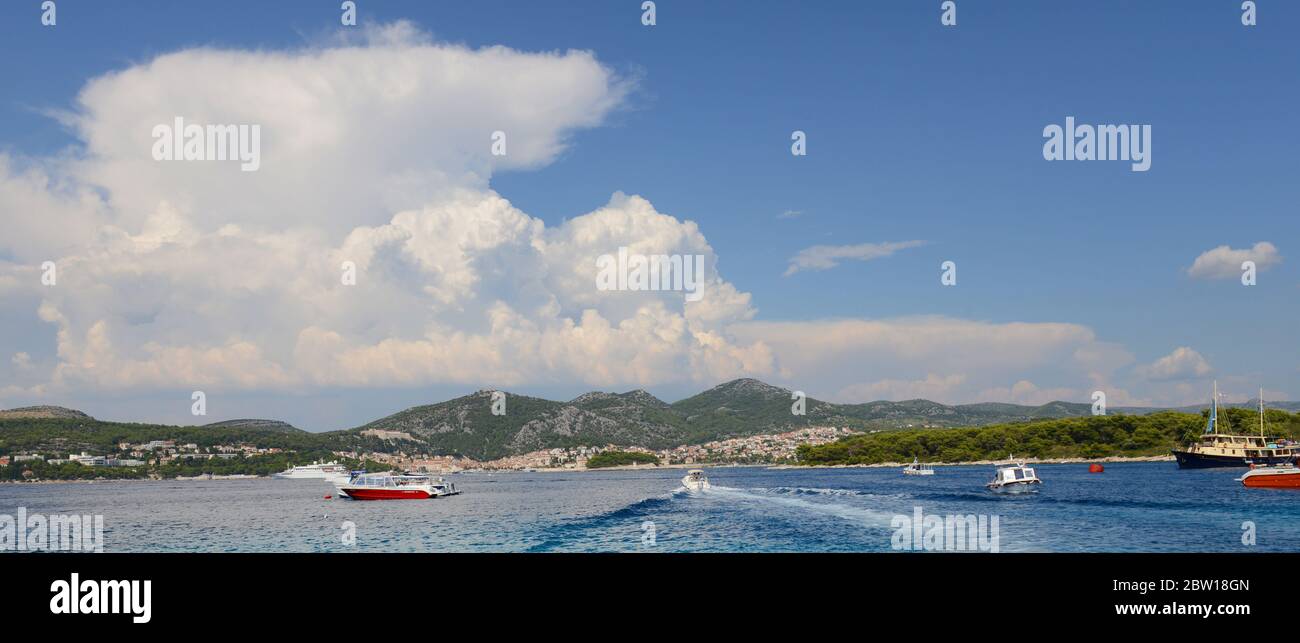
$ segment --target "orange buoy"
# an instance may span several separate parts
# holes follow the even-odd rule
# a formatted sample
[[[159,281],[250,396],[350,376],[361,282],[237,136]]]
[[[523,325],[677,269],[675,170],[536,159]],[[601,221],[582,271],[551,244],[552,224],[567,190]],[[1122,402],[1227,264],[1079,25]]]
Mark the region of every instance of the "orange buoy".
[[[331,495],[328,494],[324,496],[325,497],[323,498],[327,500],[332,499],[332,495]]]
[[[1104,472],[1104,468],[1102,464],[1094,463],[1089,466],[1089,473],[1100,473]]]

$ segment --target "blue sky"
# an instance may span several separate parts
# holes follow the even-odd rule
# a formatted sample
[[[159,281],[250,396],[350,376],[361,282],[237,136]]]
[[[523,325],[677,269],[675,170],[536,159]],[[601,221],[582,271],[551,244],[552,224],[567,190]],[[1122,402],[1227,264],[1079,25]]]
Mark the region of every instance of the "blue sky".
[[[1258,26],[1242,27],[1238,2],[1104,2],[1073,3],[958,1],[958,26],[941,27],[938,2],[658,2],[656,26],[641,26],[639,2],[359,2],[362,26],[406,20],[438,42],[478,49],[500,44],[521,52],[584,50],[635,87],[598,125],[572,129],[563,152],[536,167],[494,171],[490,189],[550,227],[602,207],[615,191],[643,196],[658,212],[698,223],[726,280],[750,296],[759,322],[940,316],[995,324],[1056,322],[1079,325],[1131,354],[1130,371],[1188,346],[1213,369],[1149,389],[1130,381],[1126,395],[1155,404],[1184,403],[1212,377],[1226,378],[1233,395],[1264,389],[1300,399],[1300,362],[1295,337],[1300,279],[1292,253],[1297,235],[1297,73],[1300,69],[1300,5],[1261,0]],[[7,3],[0,24],[0,148],[17,160],[78,154],[84,142],[49,112],[70,109],[88,80],[187,48],[277,51],[315,46],[339,33],[337,2],[103,3],[63,0],[55,28],[41,28],[36,3]],[[351,422],[478,388],[464,381],[387,387],[296,387],[284,394],[244,389],[235,415],[279,415],[321,429],[338,413],[299,411],[301,399],[333,400]],[[1122,162],[1048,163],[1042,159],[1042,128],[1068,116],[1082,123],[1144,123],[1153,128],[1153,167],[1141,174]],[[123,390],[71,386],[53,400],[18,394],[0,404],[56,402],[172,421],[185,419],[150,409],[171,394],[145,387]],[[1233,279],[1197,279],[1186,272],[1199,255],[1221,245],[1244,249],[1269,241],[1283,257],[1248,288]],[[925,240],[926,244],[888,257],[784,276],[789,259],[806,247]],[[13,332],[0,350],[53,358],[52,331],[25,300],[0,316]],[[594,388],[633,389],[635,382],[595,386],[539,372],[509,389],[564,398]],[[712,384],[703,378],[649,380],[645,387],[671,400]],[[1021,376],[1045,389],[1089,390],[1090,383],[1032,370]],[[939,263],[957,261],[959,281],[954,289],[939,286]],[[789,152],[791,130],[808,132],[808,156],[795,158]],[[809,393],[845,397],[847,382],[825,381]],[[922,378],[922,366],[865,380]],[[798,382],[774,372],[754,375],[798,389]]]

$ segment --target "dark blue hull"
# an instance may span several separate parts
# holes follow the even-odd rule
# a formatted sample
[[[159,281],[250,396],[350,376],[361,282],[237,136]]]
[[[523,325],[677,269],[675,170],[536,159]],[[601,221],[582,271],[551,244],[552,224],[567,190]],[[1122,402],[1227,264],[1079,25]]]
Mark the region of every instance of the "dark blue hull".
[[[1202,468],[1247,468],[1252,464],[1282,464],[1292,461],[1294,458],[1247,458],[1239,456],[1224,456],[1199,454],[1186,451],[1172,450],[1177,461],[1179,468],[1195,469]]]

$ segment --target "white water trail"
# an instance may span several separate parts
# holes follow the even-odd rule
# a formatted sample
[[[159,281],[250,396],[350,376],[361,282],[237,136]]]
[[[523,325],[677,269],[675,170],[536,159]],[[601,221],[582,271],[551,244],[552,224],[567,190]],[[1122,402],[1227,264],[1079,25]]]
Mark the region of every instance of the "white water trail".
[[[837,502],[814,502],[798,498],[775,496],[753,492],[742,489],[713,485],[709,490],[700,493],[704,496],[710,496],[748,502],[767,503],[803,511],[833,516],[849,521],[872,527],[890,528],[890,524],[895,514]]]

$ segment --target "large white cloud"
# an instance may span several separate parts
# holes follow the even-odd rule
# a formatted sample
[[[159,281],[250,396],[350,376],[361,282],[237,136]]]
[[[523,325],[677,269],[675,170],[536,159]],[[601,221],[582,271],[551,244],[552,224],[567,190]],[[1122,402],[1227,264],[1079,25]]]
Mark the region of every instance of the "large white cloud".
[[[502,47],[479,49],[429,43],[405,27],[376,30],[365,43],[285,52],[191,49],[169,54],[89,82],[79,96],[77,110],[68,118],[85,142],[85,156],[75,171],[84,180],[106,188],[120,223],[132,230],[164,199],[204,230],[231,223],[281,227],[304,225],[338,234],[364,223],[382,223],[395,211],[421,206],[451,189],[485,187],[494,170],[543,166],[564,149],[568,132],[598,124],[625,99],[630,84],[599,63],[590,52],[523,53]],[[154,161],[152,131],[157,124],[171,124],[177,116],[189,123],[261,125],[261,169],[244,173],[236,163]],[[506,133],[506,155],[492,155],[492,134]]]
[[[553,159],[573,129],[596,125],[627,99],[630,86],[587,52],[523,53],[499,47],[476,50],[431,43],[401,25],[379,31],[365,43],[276,53],[197,49],[173,53],[89,82],[67,120],[85,141],[82,155],[17,167],[6,158],[0,165],[0,197],[8,207],[42,213],[7,239],[5,250],[17,261],[0,269],[5,287],[55,329],[55,359],[45,364],[48,382],[66,390],[130,391],[169,388],[301,390],[324,386],[415,386],[438,382],[513,385],[544,382],[648,385],[684,379],[704,381],[773,371],[775,357],[762,342],[737,343],[726,326],[754,315],[748,296],[718,277],[714,252],[696,225],[659,212],[646,199],[616,193],[606,206],[550,229],[486,186],[496,169],[537,167]],[[236,163],[154,161],[151,128],[179,116],[191,123],[261,125],[263,150],[260,170],[242,173]],[[688,302],[682,292],[602,292],[595,289],[596,258],[624,247],[635,253],[703,256],[704,299]],[[42,287],[35,264],[57,259],[58,285]],[[491,155],[491,134],[506,132],[506,156]],[[356,285],[341,283],[344,262],[356,265]],[[46,384],[29,374],[29,387]]]

